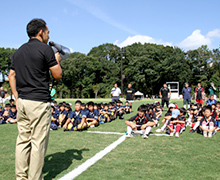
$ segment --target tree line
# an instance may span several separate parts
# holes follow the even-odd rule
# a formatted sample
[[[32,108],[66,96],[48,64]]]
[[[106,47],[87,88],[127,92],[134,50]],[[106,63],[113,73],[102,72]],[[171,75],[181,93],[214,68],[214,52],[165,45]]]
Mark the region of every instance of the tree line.
[[[63,76],[61,81],[52,81],[54,87],[57,91],[56,96],[60,98],[93,98],[98,97],[105,98],[110,97],[110,92],[115,82],[120,88],[121,84],[121,57],[123,64],[123,84],[124,90],[130,82],[136,91],[139,90],[145,94],[152,95],[158,94],[159,90],[165,82],[178,81],[180,85],[180,92],[183,87],[185,82],[188,82],[193,90],[199,81],[206,92],[211,82],[214,82],[216,87],[220,88],[220,50],[216,49],[210,50],[205,44],[197,49],[185,52],[178,47],[174,47],[145,43],[146,44],[136,43],[125,47],[126,50],[122,57],[120,53],[121,49],[117,46],[112,44],[107,43],[96,47],[92,48],[87,55],[79,52],[72,53],[69,58],[61,62],[61,64],[63,71]],[[1,73],[7,75],[10,68],[10,57],[17,49],[4,48],[0,48],[0,65]],[[3,86],[9,88],[7,81]]]

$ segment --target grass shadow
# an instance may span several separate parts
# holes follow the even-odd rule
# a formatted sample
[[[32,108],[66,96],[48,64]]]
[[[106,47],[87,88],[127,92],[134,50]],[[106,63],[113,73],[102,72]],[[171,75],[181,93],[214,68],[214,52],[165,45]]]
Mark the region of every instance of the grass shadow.
[[[52,154],[46,156],[43,170],[43,174],[45,175],[44,179],[46,180],[50,180],[54,178],[58,175],[65,170],[69,168],[69,167],[73,162],[73,160],[79,160],[83,159],[82,153],[84,152],[82,151],[89,151],[89,149],[79,149],[81,150],[73,149],[69,149],[71,150],[67,150],[64,152],[59,152]]]

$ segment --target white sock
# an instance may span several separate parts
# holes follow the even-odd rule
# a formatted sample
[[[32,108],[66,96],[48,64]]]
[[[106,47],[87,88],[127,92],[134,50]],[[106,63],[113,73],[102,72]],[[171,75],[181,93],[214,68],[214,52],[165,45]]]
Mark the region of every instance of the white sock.
[[[129,126],[127,126],[127,133],[130,134],[132,133],[132,128]]]
[[[194,126],[193,129],[194,130],[196,130],[200,125],[200,121],[197,121]]]
[[[149,135],[150,131],[151,133],[152,127],[148,126],[145,130],[144,136],[145,135]]]
[[[167,125],[168,120],[166,120],[166,121],[162,127],[161,128],[162,131],[164,131]]]

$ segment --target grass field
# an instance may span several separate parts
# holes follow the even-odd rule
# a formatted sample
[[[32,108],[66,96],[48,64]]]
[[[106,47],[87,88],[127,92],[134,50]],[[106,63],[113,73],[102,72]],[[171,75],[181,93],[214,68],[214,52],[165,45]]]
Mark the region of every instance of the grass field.
[[[159,137],[151,135],[147,141],[138,135],[124,141],[112,151],[76,178],[78,180],[112,180],[123,179],[127,180],[146,179],[220,179],[219,173],[220,169],[219,163],[220,161],[220,146],[219,141],[220,137],[219,133],[211,138],[205,138],[197,133],[189,134],[189,127],[179,138],[163,136]],[[78,132],[65,132],[60,130],[56,131],[51,131],[48,150],[45,159],[45,165],[43,171],[45,180],[58,179],[60,178],[75,168],[118,139],[122,135],[86,133],[88,131]],[[14,156],[15,144],[17,133],[17,129],[16,125],[5,124],[0,126],[0,153],[0,179],[5,180],[10,180],[15,179],[14,172]],[[136,110],[139,105],[148,102],[154,102],[150,100],[143,100],[133,103],[133,113],[129,115],[125,115],[125,120],[116,120],[110,123],[105,124],[88,130],[92,131],[119,132],[123,133],[127,131],[124,121],[137,112]],[[99,99],[94,102],[109,102],[111,99]],[[180,108],[182,105],[182,100],[175,100]],[[71,99],[65,99],[65,101],[74,104],[75,100]],[[87,102],[92,99],[83,99],[82,102]],[[156,134],[155,131],[158,128],[154,128],[152,133]],[[58,100],[59,102],[64,100]]]

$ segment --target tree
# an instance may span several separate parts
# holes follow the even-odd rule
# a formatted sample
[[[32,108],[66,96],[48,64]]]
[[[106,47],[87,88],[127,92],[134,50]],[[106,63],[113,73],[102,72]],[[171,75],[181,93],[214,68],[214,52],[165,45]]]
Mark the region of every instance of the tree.
[[[95,94],[95,98],[97,99],[97,95],[100,89],[100,88],[99,84],[95,84],[93,87],[93,90]]]

